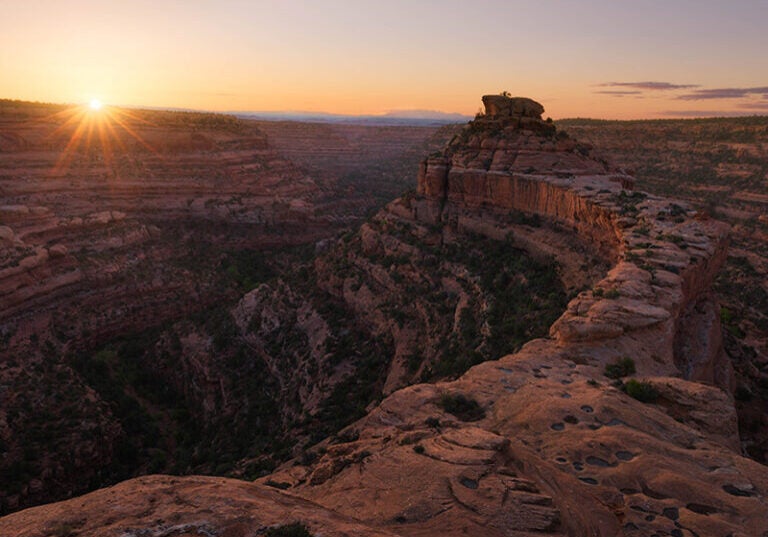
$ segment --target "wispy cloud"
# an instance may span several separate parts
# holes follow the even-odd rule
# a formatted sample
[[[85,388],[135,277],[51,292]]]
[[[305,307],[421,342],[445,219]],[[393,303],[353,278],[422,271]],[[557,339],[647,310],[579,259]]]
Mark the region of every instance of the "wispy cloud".
[[[642,91],[636,90],[627,91],[623,90],[602,90],[600,91],[595,91],[594,93],[614,96],[618,97],[629,96],[636,96],[644,94]]]
[[[764,98],[768,98],[768,87],[752,87],[748,88],[727,88],[705,89],[701,89],[685,94],[678,96],[677,99],[690,101],[695,100],[726,99],[741,98],[756,94],[762,94]]]
[[[597,85],[600,87],[624,87],[644,91],[662,91],[697,88],[701,85],[693,84],[676,84],[668,82],[650,81],[644,82],[608,82]]]

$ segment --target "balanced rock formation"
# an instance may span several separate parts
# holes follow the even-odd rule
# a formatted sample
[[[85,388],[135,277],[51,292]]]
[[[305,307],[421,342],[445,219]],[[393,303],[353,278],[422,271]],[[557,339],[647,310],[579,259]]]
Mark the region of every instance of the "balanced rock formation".
[[[546,337],[529,342],[519,352],[477,365],[455,381],[411,386],[395,391],[366,416],[260,481],[285,492],[246,502],[241,499],[246,488],[241,483],[195,478],[143,478],[75,500],[83,520],[77,522],[77,535],[172,535],[196,532],[211,535],[257,535],[276,520],[273,502],[293,505],[285,521],[302,520],[314,533],[333,534],[321,509],[381,532],[399,535],[574,536],[759,536],[768,534],[768,469],[740,454],[729,372],[721,347],[711,283],[726,254],[728,228],[679,203],[634,191],[631,177],[591,156],[590,148],[557,134],[532,101],[496,96],[484,99],[488,113],[472,122],[440,155],[428,158],[421,167],[417,194],[391,203],[388,212],[440,227],[445,237],[465,230],[482,235],[510,235],[518,245],[553,256],[560,264],[563,279],[578,288],[579,275],[593,269],[580,263],[579,252],[588,247],[612,266],[573,298]],[[0,535],[42,535],[62,510],[54,504],[0,518]],[[189,525],[189,501],[198,510],[194,526],[172,530],[175,516]],[[109,497],[119,509],[108,522],[101,515]],[[363,530],[339,525],[339,534],[368,534]],[[253,518],[262,501],[268,517]],[[548,224],[543,230],[531,224],[540,219]],[[205,500],[215,494],[232,502]],[[141,487],[142,495],[127,492]]]

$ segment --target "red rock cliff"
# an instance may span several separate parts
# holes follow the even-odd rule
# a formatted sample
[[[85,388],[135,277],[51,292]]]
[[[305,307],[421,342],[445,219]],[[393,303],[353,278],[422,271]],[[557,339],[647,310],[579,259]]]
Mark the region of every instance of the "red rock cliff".
[[[400,535],[484,535],[490,537],[550,534],[563,536],[764,535],[768,530],[768,469],[740,455],[732,396],[724,387],[728,367],[720,360],[710,284],[723,260],[727,245],[727,229],[679,203],[631,191],[631,179],[589,156],[589,149],[557,134],[531,102],[497,97],[485,98],[488,114],[476,120],[441,154],[422,164],[417,197],[394,206],[424,221],[491,233],[515,210],[538,215],[563,232],[574,230],[614,265],[597,284],[579,293],[551,329],[551,337],[531,341],[520,352],[477,365],[456,381],[412,386],[395,392],[355,425],[262,480],[287,490],[287,498],[299,497],[374,528]],[[154,514],[176,496],[163,485],[146,480],[141,483],[157,500],[144,519],[131,518],[131,527],[163,534]],[[207,522],[206,531],[213,533],[254,507],[251,502],[222,522],[218,506],[210,516],[185,504],[176,509],[178,520]],[[60,512],[42,508],[0,519],[0,530],[8,533],[33,523],[42,529]],[[624,391],[605,375],[607,366],[631,358],[636,371],[626,370]],[[312,529],[328,531],[316,508],[296,505],[290,515],[307,521]],[[195,498],[216,488],[216,495],[242,496],[231,483],[199,483]],[[96,508],[106,492],[84,498],[79,509]],[[79,528],[80,535],[98,535],[100,525],[86,521]],[[138,511],[142,500],[123,495],[127,503]],[[113,534],[123,528],[110,523]]]

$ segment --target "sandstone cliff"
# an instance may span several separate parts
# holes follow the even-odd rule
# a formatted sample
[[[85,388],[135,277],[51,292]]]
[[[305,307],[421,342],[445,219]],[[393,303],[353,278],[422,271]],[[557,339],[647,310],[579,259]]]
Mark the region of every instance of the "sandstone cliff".
[[[76,522],[78,535],[168,534],[204,530],[211,535],[256,535],[279,517],[302,520],[316,533],[330,532],[327,511],[378,531],[401,535],[480,534],[491,536],[537,535],[761,535],[768,531],[768,470],[740,454],[728,363],[723,357],[711,283],[727,252],[727,228],[680,203],[634,191],[631,177],[590,156],[590,148],[558,135],[553,126],[539,118],[543,110],[536,102],[495,97],[485,100],[488,114],[473,121],[442,154],[428,158],[420,171],[418,194],[391,203],[385,216],[437,227],[442,241],[468,232],[488,236],[506,236],[535,255],[554,255],[559,262],[562,281],[577,293],[546,336],[527,343],[520,351],[477,365],[455,381],[410,386],[393,392],[363,418],[262,480],[262,484],[286,490],[254,501],[242,501],[244,486],[230,482],[180,478],[171,485],[161,476],[88,495],[78,504],[84,513],[102,509],[109,494],[116,496],[127,521],[90,516]],[[0,531],[21,535],[51,527],[64,507],[48,505],[0,519]],[[192,487],[198,499],[214,494],[235,499],[224,507],[210,501],[211,513],[172,504]],[[363,229],[360,240],[377,247],[387,240]],[[599,267],[584,251],[595,253],[611,267],[594,274]],[[363,534],[370,529],[353,529],[337,521],[339,534]],[[290,512],[273,510],[273,501],[295,506]],[[254,508],[270,513],[263,519],[253,519]],[[146,494],[154,498],[151,509],[145,506]],[[174,529],[175,522],[198,525]],[[144,498],[129,492],[139,486]]]
[[[593,288],[579,293],[551,329],[551,338],[533,341],[516,354],[476,366],[455,383],[416,386],[396,392],[353,428],[355,442],[320,447],[315,463],[287,465],[269,479],[292,484],[290,491],[371,523],[385,524],[407,534],[449,529],[504,535],[543,531],[575,535],[728,534],[757,535],[766,530],[764,493],[768,474],[762,466],[740,456],[728,364],[724,361],[709,287],[726,254],[727,228],[673,202],[625,189],[631,179],[589,156],[589,150],[572,142],[557,151],[557,135],[546,123],[528,116],[490,116],[477,119],[443,155],[427,159],[420,175],[419,197],[409,203],[417,217],[461,227],[515,208],[532,212],[592,239],[614,266]],[[654,390],[652,402],[639,402],[614,387],[603,374],[607,366],[632,357],[639,378]]]

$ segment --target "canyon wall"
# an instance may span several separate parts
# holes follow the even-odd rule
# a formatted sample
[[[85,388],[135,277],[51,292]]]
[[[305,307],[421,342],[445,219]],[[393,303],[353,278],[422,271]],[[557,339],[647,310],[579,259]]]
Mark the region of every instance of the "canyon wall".
[[[422,164],[417,192],[391,203],[380,218],[413,222],[437,234],[431,241],[468,240],[471,234],[508,237],[512,244],[558,261],[562,280],[575,294],[547,336],[530,341],[517,352],[476,365],[456,380],[410,386],[395,391],[358,421],[260,480],[261,486],[284,490],[260,498],[265,489],[219,479],[148,477],[80,498],[77,535],[124,535],[128,531],[170,535],[174,528],[196,524],[211,535],[244,535],[265,530],[264,525],[301,520],[314,532],[346,534],[444,535],[460,534],[496,536],[565,535],[637,536],[760,535],[768,533],[768,469],[741,455],[727,361],[723,357],[711,283],[727,254],[728,228],[679,202],[634,191],[631,177],[591,156],[590,148],[558,135],[553,126],[539,118],[544,108],[531,100],[492,96],[485,98],[486,114],[477,118],[440,154]],[[0,531],[30,536],[56,522],[66,504],[36,508],[0,519]],[[201,511],[199,503],[181,501],[192,487],[199,498],[211,494],[232,499],[225,507],[211,502],[211,512]],[[110,496],[118,499],[126,522],[99,516]],[[606,270],[583,253],[586,248],[611,265]],[[388,241],[364,228],[374,246]],[[275,516],[273,501],[287,507]],[[256,517],[259,504],[269,516]],[[365,527],[344,526],[350,520]]]

